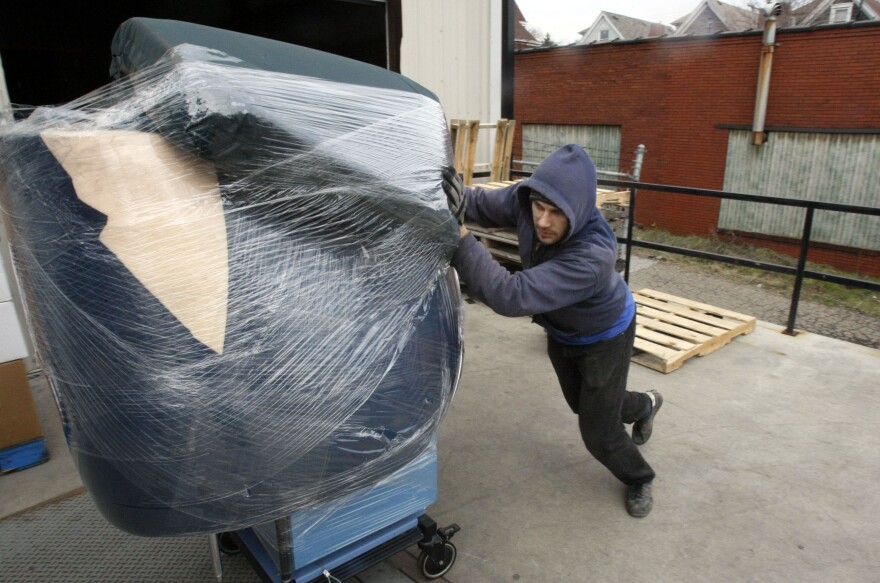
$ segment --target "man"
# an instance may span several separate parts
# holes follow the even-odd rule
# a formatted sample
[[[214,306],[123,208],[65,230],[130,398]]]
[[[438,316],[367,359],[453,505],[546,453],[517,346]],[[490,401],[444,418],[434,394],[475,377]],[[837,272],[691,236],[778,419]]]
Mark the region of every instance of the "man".
[[[516,227],[523,269],[512,274],[497,262],[462,224],[460,245],[451,262],[472,293],[499,314],[510,316],[529,315],[547,331],[548,353],[568,405],[578,416],[581,436],[589,452],[627,486],[626,507],[631,516],[645,517],[652,508],[651,484],[655,474],[636,447],[650,439],[654,418],[663,402],[659,392],[637,393],[625,390],[635,331],[635,304],[630,290],[615,269],[617,250],[614,234],[596,206],[597,190],[595,165],[580,145],[567,145],[549,155],[528,179],[502,189],[463,188],[457,175],[447,172],[444,176],[444,186],[452,214],[487,227]],[[632,438],[627,434],[623,423],[633,423]]]

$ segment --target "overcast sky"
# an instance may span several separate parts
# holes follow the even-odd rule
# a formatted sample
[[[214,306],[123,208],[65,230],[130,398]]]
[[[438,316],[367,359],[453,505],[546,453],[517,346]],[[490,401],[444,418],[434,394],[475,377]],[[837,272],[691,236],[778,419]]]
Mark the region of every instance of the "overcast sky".
[[[701,0],[515,0],[528,23],[551,35],[551,39],[559,44],[567,44],[579,38],[578,32],[591,26],[602,10],[644,20],[668,24],[682,16],[686,15],[696,8]],[[743,6],[747,5],[747,0],[723,0],[729,4]]]

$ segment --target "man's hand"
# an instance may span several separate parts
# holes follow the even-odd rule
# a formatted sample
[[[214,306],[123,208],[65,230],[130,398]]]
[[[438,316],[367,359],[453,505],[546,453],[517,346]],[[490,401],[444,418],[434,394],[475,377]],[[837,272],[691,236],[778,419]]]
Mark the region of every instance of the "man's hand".
[[[457,173],[453,167],[446,167],[443,171],[443,178],[442,185],[447,198],[447,203],[452,214],[461,225],[464,221],[467,193],[463,183],[461,175]]]

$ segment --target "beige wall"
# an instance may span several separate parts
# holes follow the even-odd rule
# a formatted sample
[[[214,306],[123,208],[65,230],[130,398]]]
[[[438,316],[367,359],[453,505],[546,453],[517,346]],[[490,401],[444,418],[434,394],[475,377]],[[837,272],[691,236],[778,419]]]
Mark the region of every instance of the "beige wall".
[[[437,93],[448,119],[478,119],[482,122],[495,122],[500,115],[501,4],[501,0],[402,0],[402,18],[403,36],[401,48],[401,73]]]

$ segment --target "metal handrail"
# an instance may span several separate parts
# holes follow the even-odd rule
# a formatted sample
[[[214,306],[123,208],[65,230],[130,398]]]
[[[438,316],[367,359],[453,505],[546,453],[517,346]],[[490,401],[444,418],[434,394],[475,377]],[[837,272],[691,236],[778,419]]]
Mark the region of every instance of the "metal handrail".
[[[618,241],[626,244],[624,279],[628,282],[632,246],[641,247],[743,266],[796,276],[785,334],[795,335],[794,327],[804,278],[816,279],[831,283],[880,291],[880,283],[806,270],[806,263],[810,242],[814,214],[815,210],[822,210],[876,216],[880,216],[880,208],[786,198],[695,188],[673,186],[632,181],[598,180],[599,185],[626,188],[630,190],[629,218],[625,237],[618,237]],[[633,239],[632,234],[638,189],[671,193],[804,208],[806,212],[800,240],[800,250],[797,267],[792,267],[680,247]]]

